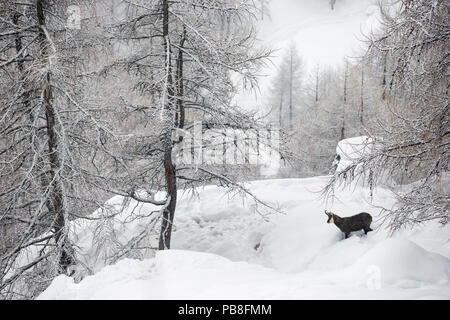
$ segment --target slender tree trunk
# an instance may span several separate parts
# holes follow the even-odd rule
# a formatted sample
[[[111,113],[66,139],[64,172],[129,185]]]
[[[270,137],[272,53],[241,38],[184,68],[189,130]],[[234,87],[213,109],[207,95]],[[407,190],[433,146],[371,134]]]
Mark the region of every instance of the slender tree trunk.
[[[25,112],[29,112],[30,123],[33,123],[34,118],[33,117],[32,111],[30,107],[30,95],[28,91],[26,91],[25,83],[24,66],[24,58],[23,53],[18,58],[17,64],[20,75],[20,79],[24,87],[25,91],[22,98],[24,110]],[[23,47],[22,39],[21,35],[17,32],[15,39],[15,45],[16,53],[19,54]],[[18,13],[13,13],[12,20],[15,25],[19,26],[19,17]],[[32,141],[32,138],[29,139]]]
[[[169,35],[169,5],[168,0],[163,0],[162,6],[163,22],[163,28],[164,48],[166,55],[167,87],[167,98],[165,109],[164,148],[164,165],[166,184],[166,188],[167,194],[170,198],[169,203],[163,211],[160,236],[159,241],[159,250],[170,249],[171,235],[174,216],[176,207],[177,197],[177,191],[176,170],[172,160],[172,140],[171,136],[173,127],[172,120],[173,110],[176,109],[174,101],[174,94],[172,74]]]
[[[279,109],[279,125],[281,129],[282,127],[282,114],[283,104],[284,88],[282,83],[281,88],[280,96]]]
[[[186,39],[186,29],[184,26],[182,36],[180,42],[180,48],[178,53],[176,69],[176,77],[177,99],[177,110],[175,122],[176,127],[181,129],[184,127],[185,119],[185,111],[183,98],[184,94],[183,70],[184,61],[183,54],[184,43]],[[182,135],[180,138],[180,143],[182,140]]]
[[[342,123],[340,140],[343,140],[345,137],[345,115],[347,99],[347,87],[348,69],[348,65],[347,61],[345,65],[344,82],[343,102],[342,113]]]
[[[291,47],[290,52],[290,65],[289,92],[289,128],[292,132],[293,128],[293,52]]]
[[[363,98],[364,90],[364,66],[361,66],[362,70],[361,71],[361,84],[360,101],[360,122],[363,126],[364,122],[364,117],[363,112],[364,114],[364,96]]]
[[[265,3],[264,2],[266,1],[262,0],[260,1],[261,3],[261,20],[265,19],[264,18],[264,7]]]
[[[383,67],[383,72],[382,83],[383,89],[382,98],[384,101],[386,97],[386,93],[387,75],[387,53],[384,54]]]
[[[56,113],[52,101],[51,72],[47,69],[42,86],[42,93],[43,103],[45,107],[45,116],[48,141],[48,147],[50,167],[49,174],[49,190],[47,206],[51,214],[55,219],[53,224],[55,235],[55,241],[59,249],[59,265],[64,272],[70,264],[74,263],[70,251],[70,247],[65,228],[66,226],[64,205],[63,190],[58,171],[61,169],[61,165],[58,151],[59,147],[56,125]],[[39,41],[41,53],[44,59],[49,63],[50,56],[48,50],[51,42],[47,38],[46,25],[43,4],[43,0],[37,0],[36,5],[39,28]]]
[[[150,91],[151,97],[151,105],[155,105],[155,91],[153,90]],[[153,83],[154,81],[154,75],[152,71],[150,74],[150,83]],[[150,47],[152,51],[153,49],[153,37],[150,37]]]
[[[22,39],[19,32],[18,34],[17,32],[15,39],[15,47],[17,54],[19,54],[23,47],[22,43]],[[19,71],[22,72],[24,68],[23,54],[22,56],[18,58],[18,63],[17,61]],[[13,14],[12,19],[13,23],[18,26],[19,24],[19,16],[17,12]]]
[[[315,92],[315,102],[317,103],[319,100],[319,92],[318,94],[319,88],[319,65],[317,65],[316,71],[316,75]]]

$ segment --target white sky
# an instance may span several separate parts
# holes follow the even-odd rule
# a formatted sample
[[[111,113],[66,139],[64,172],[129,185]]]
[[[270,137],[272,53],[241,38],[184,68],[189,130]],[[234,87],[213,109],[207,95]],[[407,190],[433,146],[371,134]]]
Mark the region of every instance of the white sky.
[[[345,56],[356,56],[360,52],[362,33],[368,34],[377,23],[377,9],[376,4],[379,0],[337,0],[333,11],[330,6],[329,0],[271,0],[270,5],[271,19],[266,19],[261,23],[260,38],[264,43],[274,49],[279,49],[272,60],[274,64],[279,63],[280,58],[283,54],[283,49],[287,48],[292,40],[295,43],[300,54],[304,59],[310,71],[318,63],[322,65],[337,65],[341,64]],[[265,101],[264,93],[270,82],[270,76],[275,73],[275,68],[271,67],[263,71],[266,76],[260,80],[261,94],[257,99],[254,94],[240,94],[238,100],[251,108]]]

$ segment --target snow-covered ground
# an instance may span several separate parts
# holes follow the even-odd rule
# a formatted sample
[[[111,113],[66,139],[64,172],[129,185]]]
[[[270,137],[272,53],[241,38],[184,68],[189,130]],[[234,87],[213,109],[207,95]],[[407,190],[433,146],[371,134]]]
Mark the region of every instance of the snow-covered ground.
[[[86,261],[96,273],[77,283],[65,275],[58,276],[38,299],[304,299],[347,299],[450,299],[450,226],[442,227],[433,223],[411,230],[406,230],[389,237],[387,230],[379,225],[377,205],[392,206],[395,200],[389,190],[378,188],[371,200],[368,190],[360,185],[338,192],[334,203],[325,204],[318,193],[329,177],[302,179],[265,180],[249,183],[250,190],[261,199],[279,207],[286,214],[274,214],[264,218],[268,212],[261,207],[256,208],[251,200],[228,196],[221,187],[209,186],[199,190],[199,198],[192,198],[189,194],[180,192],[171,251],[158,252],[155,257],[140,260],[125,258],[112,265],[103,267],[102,253],[80,225],[78,243],[89,254]],[[358,232],[345,240],[336,226],[327,223],[324,208],[342,216],[349,216],[365,210],[374,216],[373,230],[366,236]],[[115,231],[120,237],[129,239],[145,226],[133,222]],[[138,209],[142,212],[154,209],[141,204]],[[125,220],[128,211],[124,210],[120,217]],[[120,199],[116,197],[110,202],[118,204]]]

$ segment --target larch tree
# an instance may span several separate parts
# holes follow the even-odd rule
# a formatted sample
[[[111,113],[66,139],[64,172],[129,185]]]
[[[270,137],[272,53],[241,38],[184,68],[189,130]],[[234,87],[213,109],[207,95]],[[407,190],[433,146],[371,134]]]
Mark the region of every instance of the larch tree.
[[[68,28],[68,1],[3,1],[0,10],[0,170],[0,224],[2,240],[0,246],[0,293],[4,298],[32,297],[48,284],[52,277],[61,273],[72,274],[73,266],[77,264],[76,251],[70,237],[70,222],[77,218],[82,218],[95,209],[102,206],[102,200],[111,195],[112,185],[122,184],[120,175],[111,175],[115,171],[126,171],[126,160],[115,153],[116,137],[106,119],[109,111],[107,107],[98,105],[93,98],[86,95],[88,83],[83,57],[86,49],[97,43],[97,39],[81,30]],[[88,5],[90,1],[80,1],[80,5]]]
[[[257,48],[254,23],[259,9],[254,1],[233,1],[217,0],[206,2],[200,0],[175,2],[154,0],[143,3],[138,1],[126,1],[129,7],[128,14],[109,28],[113,41],[125,41],[131,48],[126,56],[113,62],[107,69],[121,68],[129,71],[135,78],[135,91],[148,99],[147,110],[151,130],[146,138],[138,140],[134,153],[147,159],[148,166],[142,168],[143,184],[137,185],[128,195],[136,201],[150,203],[160,208],[156,213],[160,222],[160,233],[158,247],[161,250],[170,248],[172,229],[176,207],[178,190],[198,186],[205,183],[214,183],[251,196],[250,192],[233,177],[201,160],[204,149],[212,148],[223,155],[226,151],[225,142],[208,142],[204,139],[194,146],[191,160],[177,166],[176,159],[187,148],[197,121],[202,123],[201,133],[206,129],[223,130],[236,129],[243,130],[259,128],[261,121],[256,118],[253,112],[247,112],[232,101],[237,88],[236,79],[240,80],[246,87],[257,87],[257,71],[269,55],[269,51]],[[144,188],[155,193],[160,192],[166,195],[157,201],[152,197],[138,196],[138,188]]]
[[[276,113],[280,127],[287,131],[292,131],[294,128],[294,118],[301,107],[302,100],[302,96],[304,93],[303,82],[305,77],[304,62],[297,49],[295,44],[291,43],[288,48],[286,53],[283,55],[282,60],[274,77],[271,92],[271,102],[273,106],[272,110],[276,110]]]

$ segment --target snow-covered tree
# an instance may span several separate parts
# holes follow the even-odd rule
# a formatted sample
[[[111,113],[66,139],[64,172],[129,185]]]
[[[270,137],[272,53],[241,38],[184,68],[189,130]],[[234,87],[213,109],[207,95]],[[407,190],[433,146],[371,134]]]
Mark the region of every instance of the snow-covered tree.
[[[176,166],[174,157],[179,145],[183,143],[184,137],[174,136],[176,132],[192,130],[195,121],[200,121],[209,128],[223,129],[232,128],[248,129],[257,127],[257,121],[252,113],[245,112],[231,102],[236,90],[236,78],[240,79],[246,87],[255,87],[257,83],[256,72],[269,54],[267,50],[258,50],[255,45],[254,20],[259,9],[254,1],[234,1],[216,0],[206,3],[202,1],[175,2],[154,0],[143,5],[139,2],[127,1],[129,8],[125,17],[110,28],[113,41],[125,41],[130,49],[127,55],[111,64],[108,69],[120,68],[128,70],[136,79],[135,88],[147,101],[148,119],[151,129],[147,138],[138,140],[134,151],[137,156],[146,158],[147,163],[139,175],[144,183],[131,190],[128,195],[138,201],[151,203],[162,208],[156,213],[160,215],[161,229],[158,247],[162,249],[170,248],[171,233],[177,199],[177,191],[180,187],[197,186],[203,183],[217,183],[248,194],[246,189],[229,176],[204,163],[196,163]],[[137,190],[144,187],[149,190],[164,192],[165,198],[159,201],[137,196]],[[194,153],[202,152],[207,146],[201,145],[196,147]]]
[[[332,67],[316,66],[304,82],[302,90],[302,103],[294,118],[294,129],[288,138],[291,151],[296,161],[291,161],[292,169],[287,171],[284,175],[311,176],[328,173],[336,151],[336,146],[339,141],[345,138],[365,134],[368,129],[373,127],[379,107],[382,89],[378,79],[377,68],[359,60],[350,61],[346,58],[342,66]]]
[[[71,267],[77,263],[75,251],[69,236],[69,224],[71,220],[82,217],[102,206],[116,184],[121,185],[130,178],[122,179],[120,174],[126,171],[126,158],[119,153],[117,138],[107,119],[113,118],[107,106],[98,104],[94,97],[89,96],[89,76],[85,67],[87,50],[100,43],[93,32],[86,34],[84,29],[71,28],[67,22],[69,1],[33,1],[3,1],[0,11],[1,22],[0,43],[0,167],[0,225],[2,238],[0,244],[0,291],[4,297],[33,296],[54,276],[60,273],[72,273]],[[79,1],[79,5],[90,5],[89,1]]]
[[[386,176],[397,178],[397,182],[403,183],[414,182],[407,191],[399,194],[399,206],[391,211],[388,207],[384,218],[393,230],[435,219],[444,224],[449,221],[448,203],[449,199],[448,190],[444,187],[448,184],[449,154],[449,136],[448,123],[449,119],[448,70],[449,61],[448,54],[449,28],[448,1],[407,1],[400,1],[397,12],[382,5],[383,29],[371,36],[367,59],[381,67],[379,81],[384,87],[382,110],[378,119],[378,126],[369,131],[373,140],[372,151],[342,172],[333,177],[327,191],[331,191],[338,182],[356,179],[365,173],[368,183],[372,186],[385,181]]]
[[[261,15],[261,20],[263,20],[266,16],[270,18],[270,12],[269,5],[271,1],[272,0],[259,0],[259,8]]]
[[[304,63],[294,43],[291,43],[283,57],[276,73],[272,81],[271,94],[271,101],[272,117],[277,119],[273,120],[278,122],[280,127],[288,131],[292,131],[294,124],[294,118],[300,109],[302,102],[303,89],[305,74],[304,67]]]

